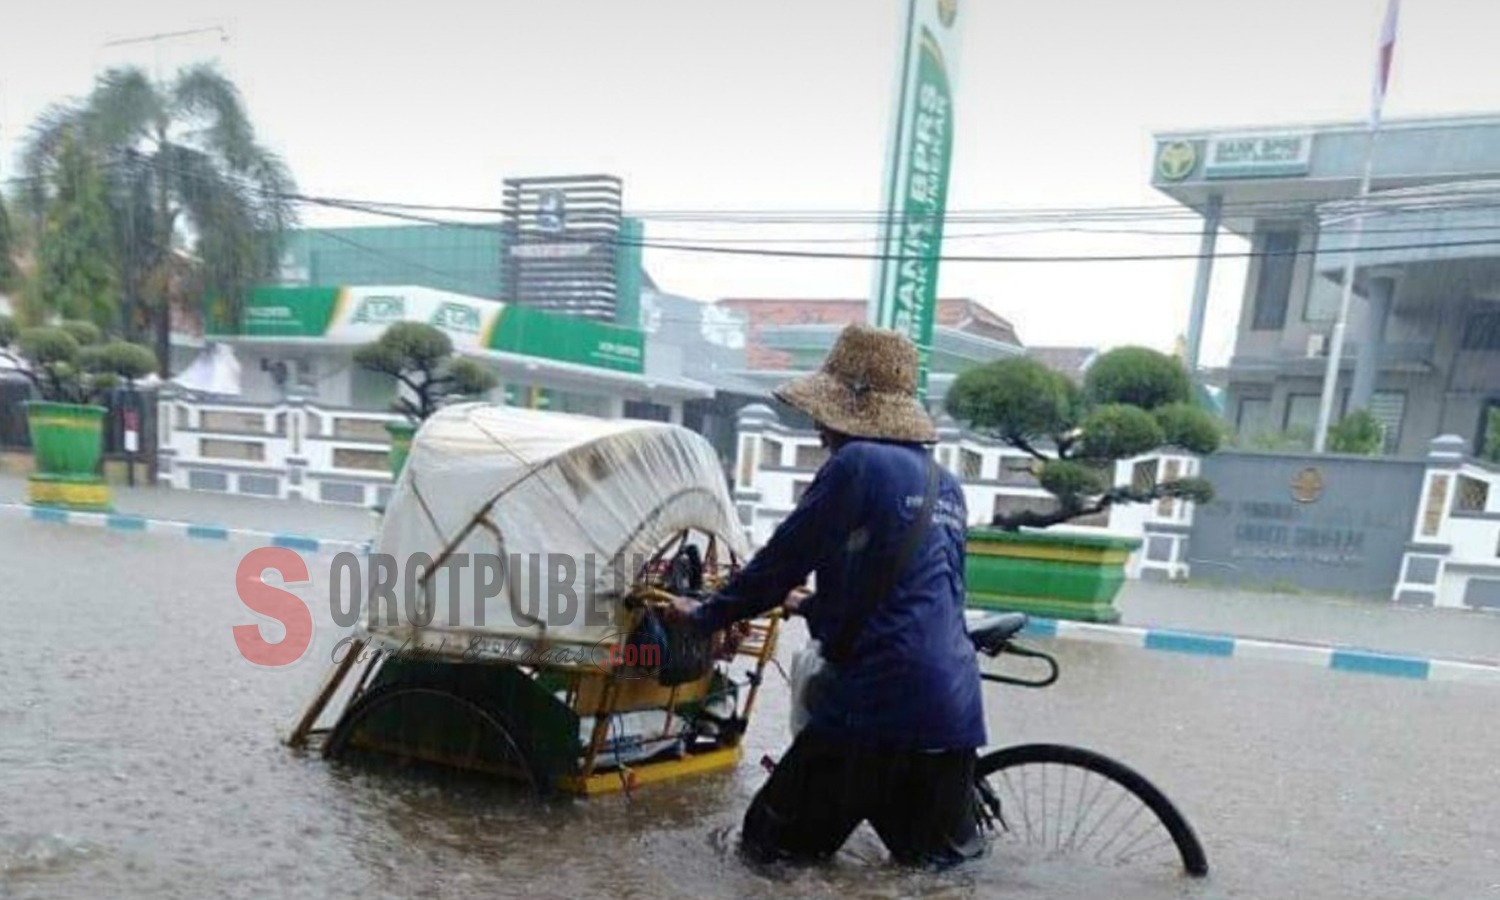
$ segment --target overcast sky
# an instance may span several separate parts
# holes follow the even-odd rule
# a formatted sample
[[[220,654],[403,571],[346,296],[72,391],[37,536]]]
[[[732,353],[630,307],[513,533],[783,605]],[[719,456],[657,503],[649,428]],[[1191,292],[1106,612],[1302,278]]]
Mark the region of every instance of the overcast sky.
[[[0,175],[13,175],[15,145],[32,117],[50,101],[86,92],[96,72],[111,64],[136,63],[169,71],[181,61],[216,57],[240,83],[263,140],[286,158],[307,194],[498,207],[503,177],[609,171],[625,179],[627,206],[635,210],[875,210],[878,206],[902,0],[426,0],[420,3],[134,0],[128,3],[10,0],[0,32]],[[1152,131],[1205,126],[1269,125],[1364,117],[1384,0],[960,0],[964,34],[956,86],[956,141],[950,209],[1157,204],[1165,201],[1149,189]],[[1013,320],[1026,343],[1170,346],[1184,326],[1194,271],[1191,262],[1150,263],[946,264],[941,274],[943,296],[973,296]],[[1500,7],[1494,0],[1406,0],[1387,116],[1500,110],[1500,80],[1491,73]],[[871,279],[869,262],[754,259],[649,251],[647,267],[665,288],[691,296],[865,296]],[[1048,235],[952,240],[947,252],[985,254],[1194,252],[1196,236]],[[647,236],[658,239],[864,238],[858,227],[758,226],[749,232],[699,223],[652,221]],[[1216,270],[1205,361],[1228,358],[1244,265],[1225,261]],[[108,41],[211,25],[227,28],[228,42],[209,35],[111,49]],[[819,244],[819,249],[864,250],[867,244]],[[995,231],[976,225],[954,225],[949,233]],[[314,211],[313,224],[337,222]]]

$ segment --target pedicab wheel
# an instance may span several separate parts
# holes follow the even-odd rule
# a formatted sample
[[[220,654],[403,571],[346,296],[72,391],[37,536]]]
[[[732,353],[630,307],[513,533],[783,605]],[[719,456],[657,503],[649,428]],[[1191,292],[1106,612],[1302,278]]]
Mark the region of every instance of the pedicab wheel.
[[[1004,748],[979,758],[976,773],[984,819],[1000,839],[1040,849],[1048,854],[1093,860],[1099,863],[1139,867],[1180,864],[1188,876],[1204,877],[1209,869],[1205,851],[1189,822],[1162,792],[1139,773],[1117,761],[1092,751],[1066,745],[1032,744]]]
[[[355,749],[370,749],[395,757],[422,761],[499,776],[522,786],[529,795],[540,796],[548,792],[551,784],[528,741],[505,713],[484,700],[447,687],[396,682],[371,688],[351,703],[327,737],[322,750],[326,759],[344,759]],[[441,724],[441,742],[393,740],[388,736],[367,734],[381,726],[381,720],[411,722],[416,715]]]

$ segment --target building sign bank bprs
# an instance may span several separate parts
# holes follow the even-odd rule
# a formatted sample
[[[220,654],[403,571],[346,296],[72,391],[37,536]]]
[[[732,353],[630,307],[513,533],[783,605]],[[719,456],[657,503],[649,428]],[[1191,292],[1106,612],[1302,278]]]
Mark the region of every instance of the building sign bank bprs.
[[[1278,134],[1229,135],[1216,137],[1208,141],[1203,168],[1204,178],[1225,179],[1298,176],[1307,174],[1310,167],[1312,136],[1306,133]]]

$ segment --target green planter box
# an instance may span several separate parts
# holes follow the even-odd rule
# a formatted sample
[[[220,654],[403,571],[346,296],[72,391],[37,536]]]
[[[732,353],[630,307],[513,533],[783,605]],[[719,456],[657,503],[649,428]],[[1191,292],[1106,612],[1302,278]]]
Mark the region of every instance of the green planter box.
[[[1010,532],[988,528],[973,528],[968,531],[965,566],[968,605],[973,608],[1023,612],[1041,617],[1100,622],[1118,622],[1119,614],[1112,604],[1125,579],[1124,566],[1131,553],[1140,547],[1141,540],[1054,532]]]
[[[102,436],[105,407],[49,402],[27,402],[25,405],[35,461],[35,473],[28,478],[28,501],[35,505],[87,510],[108,510],[111,506],[110,488],[98,473],[102,449]]]
[[[409,422],[401,421],[387,423],[385,427],[391,439],[390,456],[390,466],[393,479],[398,479],[409,454],[412,439],[417,429]]]

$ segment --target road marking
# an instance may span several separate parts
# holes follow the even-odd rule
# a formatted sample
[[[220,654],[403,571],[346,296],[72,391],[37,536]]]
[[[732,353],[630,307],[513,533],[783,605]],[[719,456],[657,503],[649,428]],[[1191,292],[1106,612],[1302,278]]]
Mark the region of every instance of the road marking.
[[[1430,670],[1429,660],[1405,656],[1354,650],[1334,650],[1329,662],[1329,669],[1425,680],[1429,677]]]
[[[41,522],[88,527],[105,528],[114,531],[173,534],[194,540],[226,541],[233,540],[264,546],[276,546],[309,553],[328,553],[348,551],[364,554],[371,552],[372,542],[321,538],[284,532],[274,532],[151,518],[135,515],[82,512],[12,503],[0,503],[0,514],[17,514]]]
[[[1145,649],[1213,656],[1227,657],[1235,654],[1235,638],[1164,630],[1160,631],[1152,630],[1146,634],[1144,645]]]
[[[1022,634],[1026,637],[1118,645],[1152,651],[1240,659],[1253,659],[1309,665],[1343,673],[1415,680],[1443,681],[1500,686],[1500,665],[1480,662],[1435,659],[1349,647],[1176,630],[1031,618]],[[966,610],[966,617],[972,622],[993,614],[993,611]]]

